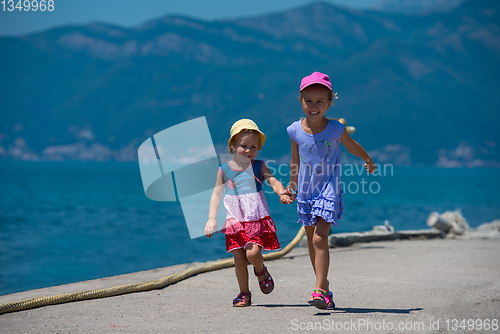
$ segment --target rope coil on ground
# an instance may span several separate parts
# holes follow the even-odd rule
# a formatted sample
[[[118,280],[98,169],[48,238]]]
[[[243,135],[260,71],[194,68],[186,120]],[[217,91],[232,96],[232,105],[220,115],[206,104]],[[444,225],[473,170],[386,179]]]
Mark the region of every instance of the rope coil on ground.
[[[46,306],[73,302],[110,297],[131,293],[161,289],[195,275],[207,272],[228,268],[234,266],[234,259],[230,258],[212,263],[208,263],[203,265],[187,269],[179,273],[170,275],[160,279],[148,282],[124,285],[109,288],[57,295],[53,296],[39,297],[17,302],[6,303],[0,305],[0,314],[16,312]],[[266,254],[263,256],[266,261],[277,259],[282,257],[289,253],[294,248],[295,248],[305,234],[305,230],[302,226],[294,239],[284,248],[280,251]]]

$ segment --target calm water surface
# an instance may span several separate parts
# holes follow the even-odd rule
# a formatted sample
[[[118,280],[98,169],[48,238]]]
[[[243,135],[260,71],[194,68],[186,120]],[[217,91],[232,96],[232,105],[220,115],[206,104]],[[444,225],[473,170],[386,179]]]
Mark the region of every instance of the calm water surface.
[[[223,237],[190,239],[179,203],[173,202],[154,202],[145,197],[138,165],[134,163],[60,162],[16,162],[0,161],[0,295],[50,286],[168,266],[188,262],[213,260],[226,257]],[[426,218],[430,212],[460,209],[472,227],[500,218],[500,169],[449,169],[406,167],[396,167],[377,176],[357,175],[343,177],[346,192],[344,196],[345,210],[338,227],[332,232],[365,231],[387,220],[398,230],[426,228]],[[298,231],[295,205],[283,206],[267,187],[266,195],[272,216],[276,223],[282,247],[289,243]],[[284,181],[289,177],[276,175]]]

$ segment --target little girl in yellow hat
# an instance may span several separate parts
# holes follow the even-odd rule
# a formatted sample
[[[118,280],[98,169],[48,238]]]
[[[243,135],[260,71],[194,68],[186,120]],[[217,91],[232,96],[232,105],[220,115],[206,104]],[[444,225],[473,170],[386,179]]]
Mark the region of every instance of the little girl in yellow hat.
[[[258,278],[260,289],[265,294],[271,293],[274,288],[274,282],[266,267],[261,253],[262,249],[267,250],[279,250],[280,246],[276,232],[276,227],[269,213],[269,209],[263,191],[263,182],[267,181],[283,203],[289,203],[289,197],[281,194],[286,192],[283,185],[273,175],[264,161],[255,159],[257,153],[262,147],[266,138],[253,121],[248,119],[241,119],[232,125],[228,147],[232,155],[232,159],[220,167],[217,176],[216,186],[211,197],[209,219],[205,228],[205,235],[210,238],[213,232],[217,233],[217,212],[221,201],[224,188],[226,189],[224,204],[226,211],[226,218],[221,230],[225,235],[226,250],[233,253],[235,264],[235,271],[239,286],[240,292],[233,302],[233,307],[251,306],[251,294],[249,288],[247,265],[249,261],[254,267],[254,273]]]

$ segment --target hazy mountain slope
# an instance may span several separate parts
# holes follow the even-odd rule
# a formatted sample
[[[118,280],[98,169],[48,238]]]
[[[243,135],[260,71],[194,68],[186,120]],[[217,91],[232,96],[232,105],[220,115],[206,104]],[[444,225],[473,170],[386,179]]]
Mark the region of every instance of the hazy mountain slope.
[[[382,0],[373,6],[374,9],[384,12],[402,13],[412,15],[424,14],[432,12],[441,11],[448,11],[455,8],[461,4],[465,0]]]
[[[22,158],[18,151],[47,156],[46,146],[70,145],[77,142],[97,145],[99,151],[88,157],[117,158],[109,152],[127,147],[129,159],[140,143],[150,135],[167,127],[198,116],[207,116],[215,144],[225,145],[230,125],[240,117],[254,118],[269,138],[262,154],[269,157],[282,157],[290,149],[285,127],[301,115],[297,97],[300,78],[318,69],[329,74],[340,99],[329,113],[334,117],[344,117],[359,130],[354,137],[370,151],[391,144],[401,144],[409,149],[413,162],[433,163],[439,158],[438,149],[451,150],[464,143],[472,146],[479,158],[500,160],[493,143],[500,143],[496,126],[499,122],[500,6],[495,0],[473,0],[447,12],[413,16],[344,9],[324,3],[316,3],[286,12],[228,21],[208,22],[177,16],[164,17],[131,29],[101,24],[62,27],[20,38],[0,38],[0,71],[0,113],[1,155]],[[494,148],[484,152],[485,143]]]

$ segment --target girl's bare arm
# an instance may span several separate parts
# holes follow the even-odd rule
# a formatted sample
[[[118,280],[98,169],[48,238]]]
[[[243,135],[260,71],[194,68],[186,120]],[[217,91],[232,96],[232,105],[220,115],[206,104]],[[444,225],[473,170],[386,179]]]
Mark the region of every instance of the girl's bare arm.
[[[266,163],[263,163],[262,169],[262,173],[264,178],[269,184],[273,190],[277,195],[279,195],[285,191],[285,189],[283,185],[272,173]]]
[[[298,189],[298,177],[300,165],[300,162],[298,146],[292,139],[291,142],[291,149],[292,157],[290,165],[290,179],[289,188],[294,191]]]
[[[217,176],[216,184],[210,201],[209,218],[207,223],[205,227],[205,235],[210,238],[213,234],[213,232],[217,233],[217,215],[224,189],[224,183],[222,171],[219,169]]]
[[[273,175],[268,166],[264,163],[262,168],[262,172],[265,180],[269,183],[274,192],[279,195],[280,199],[281,204],[291,204],[293,201],[288,195],[285,191],[285,189],[282,183]]]
[[[371,158],[361,145],[352,139],[344,127],[343,133],[340,139],[340,141],[344,146],[347,150],[349,152],[355,155],[365,161],[365,166],[367,170],[370,174],[375,171],[376,167]]]

